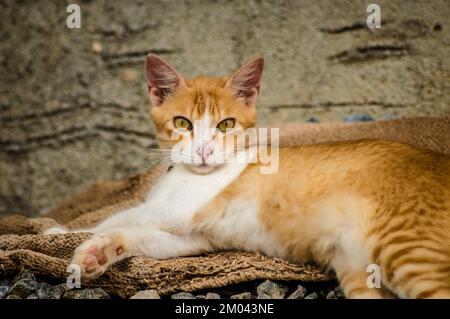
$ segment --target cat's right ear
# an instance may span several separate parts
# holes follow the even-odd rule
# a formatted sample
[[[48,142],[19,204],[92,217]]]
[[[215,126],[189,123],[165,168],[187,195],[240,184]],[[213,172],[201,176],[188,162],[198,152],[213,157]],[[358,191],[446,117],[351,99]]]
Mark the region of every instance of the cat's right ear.
[[[264,60],[262,56],[257,56],[250,60],[233,73],[224,86],[233,90],[236,96],[244,99],[245,103],[249,106],[255,106],[257,97],[259,92],[260,84],[264,66]]]
[[[185,81],[181,75],[170,65],[158,56],[154,54],[149,54],[146,59],[146,75],[150,98],[152,106],[158,106],[162,104],[168,96],[174,93],[179,88],[185,85]]]

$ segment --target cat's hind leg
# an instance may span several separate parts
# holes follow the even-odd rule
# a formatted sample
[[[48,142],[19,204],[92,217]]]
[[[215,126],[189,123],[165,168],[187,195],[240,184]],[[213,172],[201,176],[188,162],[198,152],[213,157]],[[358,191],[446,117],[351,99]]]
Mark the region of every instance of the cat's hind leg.
[[[339,270],[341,271],[336,271],[339,282],[342,289],[346,298],[355,299],[382,299],[382,294],[380,293],[380,289],[374,288],[370,288],[367,284],[367,280],[368,274],[364,271],[347,271]]]
[[[338,280],[346,298],[355,299],[381,299],[382,295],[379,288],[370,288],[367,284],[368,273],[363,270],[356,271],[358,270],[342,269],[335,269]]]
[[[381,287],[373,287],[373,285],[369,285],[368,280],[370,274],[366,271],[368,264],[349,254],[339,249],[334,255],[331,261],[331,265],[335,271],[338,280],[346,298],[355,299],[383,299]]]

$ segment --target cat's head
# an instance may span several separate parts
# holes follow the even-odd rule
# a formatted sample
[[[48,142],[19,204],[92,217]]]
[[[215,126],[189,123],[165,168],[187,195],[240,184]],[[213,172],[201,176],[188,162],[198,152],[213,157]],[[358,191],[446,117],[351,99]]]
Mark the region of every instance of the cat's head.
[[[177,153],[182,162],[195,172],[201,174],[205,174],[224,164],[234,150],[233,145],[237,142],[235,136],[242,134],[250,127],[254,127],[256,120],[256,102],[259,91],[264,62],[263,58],[259,56],[252,59],[229,76],[219,78],[199,77],[189,80],[184,79],[173,67],[156,55],[150,53],[146,60],[146,72],[149,95],[152,106],[151,115],[155,125],[156,134],[162,149],[177,149]]]

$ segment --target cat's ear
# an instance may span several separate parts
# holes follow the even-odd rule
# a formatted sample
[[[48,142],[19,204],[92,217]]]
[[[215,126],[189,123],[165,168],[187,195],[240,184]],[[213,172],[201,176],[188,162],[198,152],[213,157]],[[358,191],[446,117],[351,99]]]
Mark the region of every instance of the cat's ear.
[[[234,91],[236,96],[244,98],[245,102],[248,106],[255,106],[257,97],[259,92],[260,83],[262,76],[264,64],[264,60],[262,56],[257,56],[250,60],[233,73],[230,78],[226,81],[225,87],[229,88]]]
[[[146,59],[146,75],[150,98],[152,106],[158,106],[162,104],[168,96],[174,93],[179,88],[186,85],[182,76],[170,65],[155,54],[149,54]]]

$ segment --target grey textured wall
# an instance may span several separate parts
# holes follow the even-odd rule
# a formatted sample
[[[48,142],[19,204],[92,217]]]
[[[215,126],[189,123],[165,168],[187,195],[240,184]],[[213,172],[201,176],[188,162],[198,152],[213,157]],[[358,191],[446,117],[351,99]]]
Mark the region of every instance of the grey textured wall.
[[[148,120],[148,107],[143,69],[144,56],[150,51],[158,53],[172,63],[187,77],[201,74],[219,76],[228,73],[254,54],[263,53],[267,61],[259,107],[260,124],[289,121],[303,121],[313,116],[322,121],[338,121],[347,115],[365,113],[376,119],[425,115],[450,115],[450,4],[448,0],[406,1],[376,1],[382,8],[382,29],[371,31],[365,27],[367,1],[205,1],[21,1],[7,0],[0,3],[0,214],[17,212],[31,215],[49,209],[61,199],[83,189],[97,179],[119,178],[146,168],[149,162],[145,148],[154,144],[152,127]],[[66,6],[70,2],[79,3],[82,11],[82,29],[66,28]]]

